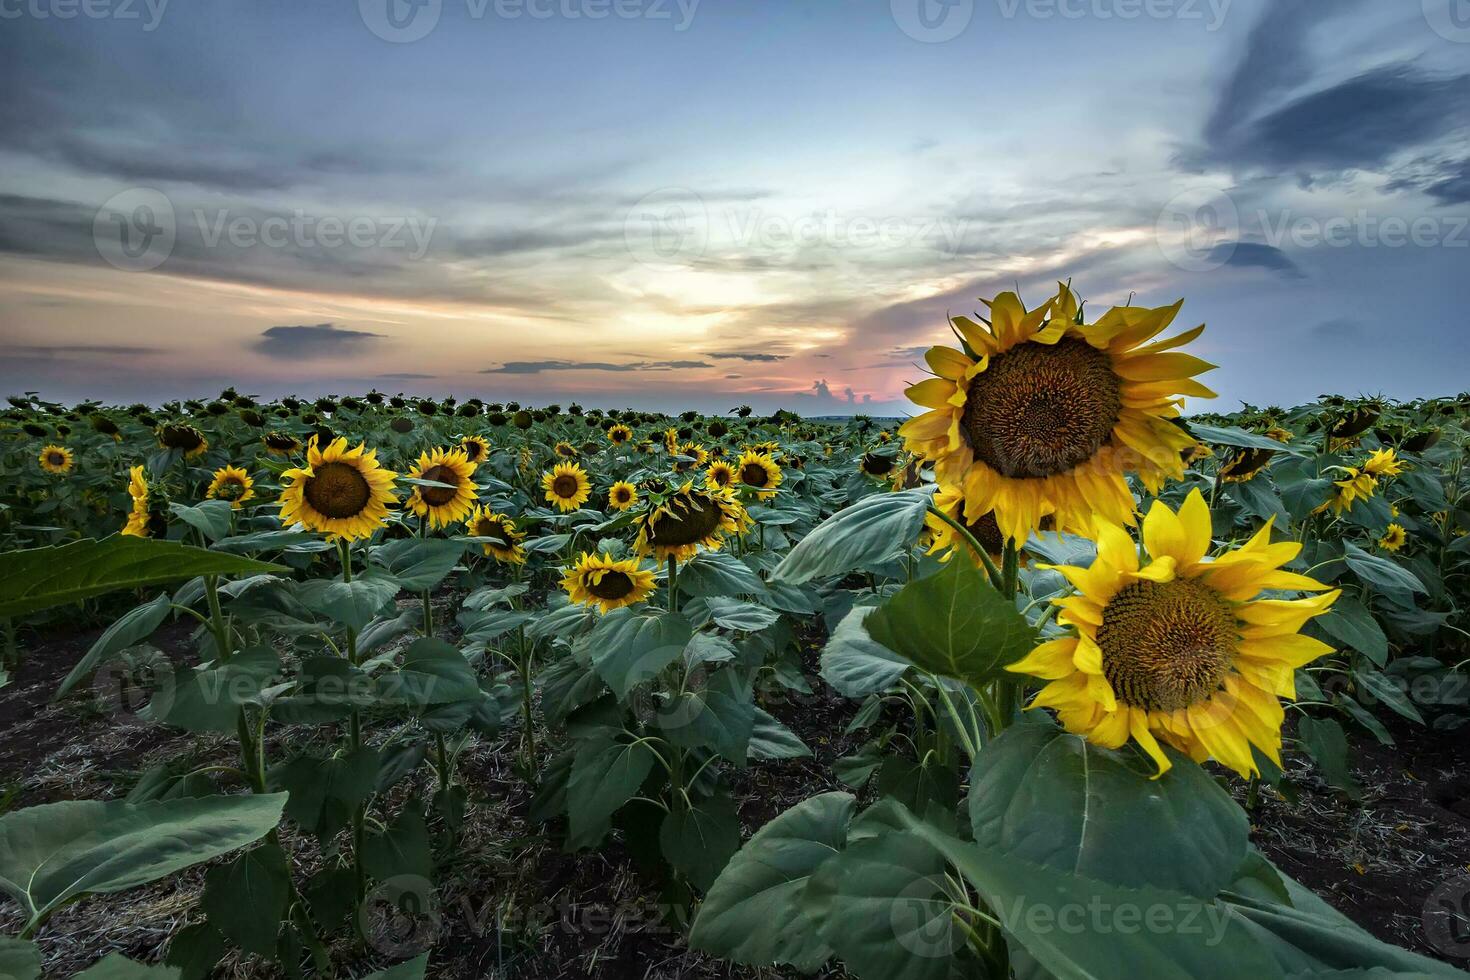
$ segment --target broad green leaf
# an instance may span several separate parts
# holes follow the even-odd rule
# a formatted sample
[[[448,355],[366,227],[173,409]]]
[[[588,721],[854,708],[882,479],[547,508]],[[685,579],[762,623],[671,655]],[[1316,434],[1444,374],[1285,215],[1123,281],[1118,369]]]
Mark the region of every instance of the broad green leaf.
[[[756,706],[754,710],[754,721],[748,747],[748,759],[775,760],[806,757],[812,755],[810,748],[792,731],[762,708]]]
[[[119,802],[65,801],[23,809],[0,817],[0,885],[24,908],[29,924],[37,924],[54,910],[84,895],[112,893],[147,883],[234,850],[263,837],[278,824],[286,799],[284,794],[177,799],[137,805]]]
[[[669,740],[683,747],[693,749],[710,748],[737,765],[745,763],[755,720],[756,709],[750,693],[739,681],[734,669],[724,668],[705,678],[696,674],[695,680],[703,679],[703,683],[692,683],[658,708],[653,720]]]
[[[362,858],[364,866],[373,878],[383,881],[399,876],[408,875],[428,879],[434,868],[423,810],[416,801],[410,800],[385,833],[372,835],[365,841]]]
[[[209,921],[201,921],[180,930],[170,940],[165,960],[166,964],[179,970],[181,980],[206,980],[227,950],[227,940]]]
[[[1353,799],[1357,799],[1361,794],[1361,788],[1352,774],[1349,762],[1349,750],[1345,734],[1337,721],[1330,719],[1320,719],[1304,716],[1298,722],[1297,733],[1303,745],[1321,770],[1327,781]]]
[[[333,550],[335,545],[313,533],[284,530],[272,530],[228,537],[215,541],[211,546],[211,550],[237,554],[265,551],[286,551],[294,553],[309,553]]]
[[[774,624],[780,617],[780,613],[761,605],[716,595],[705,600],[709,614],[715,624],[725,629],[750,632],[757,632]]]
[[[242,950],[261,955],[269,955],[275,951],[282,918],[286,913],[290,884],[290,872],[285,854],[277,843],[269,842],[241,854],[228,863],[212,867],[206,875],[201,905],[211,924]]]
[[[229,535],[232,512],[231,504],[222,500],[206,500],[193,506],[170,502],[169,507],[172,514],[200,532],[208,542],[214,542]]]
[[[254,702],[280,670],[280,658],[270,647],[257,647],[237,653],[230,661],[200,670],[181,665],[174,668],[171,682],[165,689],[158,692],[139,716],[194,732],[235,732],[242,705]]]
[[[423,980],[428,962],[429,954],[425,953],[413,959],[386,969],[369,974],[363,980]]]
[[[1380,672],[1369,670],[1354,670],[1353,675],[1362,689],[1372,697],[1365,699],[1371,707],[1372,699],[1379,700],[1400,715],[1421,725],[1425,723],[1423,716],[1413,704],[1405,690],[1401,689],[1394,681]]]
[[[170,966],[151,966],[138,963],[127,958],[118,953],[113,953],[91,967],[75,975],[71,980],[179,980],[181,971]]]
[[[864,625],[865,619],[875,610],[869,606],[857,606],[844,617],[824,648],[820,658],[821,675],[838,693],[850,698],[858,698],[888,690],[907,672],[913,669],[913,665],[870,637]]]
[[[837,575],[890,560],[907,551],[916,543],[932,493],[932,487],[898,492],[875,494],[836,514],[816,527],[791,550],[775,571],[774,578],[793,584],[799,584],[821,576]]]
[[[909,584],[867,616],[863,623],[870,637],[926,671],[960,680],[977,687],[1003,674],[1003,667],[1024,657],[1037,643],[1036,633],[1010,600],[1000,595],[970,562],[950,561],[936,574]]]
[[[1135,754],[1106,750],[1044,722],[1016,724],[979,753],[970,779],[969,810],[975,843],[1036,863],[1119,885],[1150,885],[1211,899],[1231,880],[1247,854],[1249,826],[1242,809],[1203,769],[1177,754],[1169,773],[1152,780],[1152,764]]]
[[[1353,596],[1342,595],[1327,613],[1312,620],[1312,625],[1319,628],[1337,641],[1364,654],[1376,664],[1383,666],[1387,662],[1389,651],[1388,641],[1381,627],[1368,609]]]
[[[421,638],[405,649],[400,669],[379,676],[380,688],[384,699],[408,704],[420,709],[429,705],[480,699],[482,693],[474,669],[459,650],[444,641],[433,638]]]
[[[243,575],[288,572],[285,567],[161,540],[116,536],[99,541],[85,540],[60,546],[10,552],[0,555],[0,618],[10,618],[115,591],[185,580],[204,575]]]
[[[620,608],[608,614],[580,641],[590,653],[592,665],[620,699],[624,699],[639,684],[653,677],[678,658],[693,635],[692,623],[681,614],[656,612],[648,614]]]
[[[698,800],[688,807],[679,806],[665,817],[660,827],[659,838],[663,854],[670,864],[682,873],[699,889],[707,891],[740,846],[740,827],[735,805],[729,796],[722,793],[706,799]]]
[[[147,639],[159,627],[170,611],[169,595],[164,594],[151,601],[133,609],[113,623],[98,639],[64,679],[53,699],[58,700],[66,695],[74,686],[115,655]]]
[[[733,555],[725,551],[704,551],[678,568],[678,585],[681,592],[695,597],[707,596],[764,595],[766,591],[764,583],[750,568]]]
[[[450,539],[437,538],[391,540],[370,550],[370,560],[383,566],[404,590],[419,592],[433,589],[451,572],[464,555],[465,547],[463,542]]]
[[[803,895],[811,877],[825,861],[844,848],[856,800],[847,793],[827,793],[799,803],[764,825],[729,862],[710,889],[698,911],[689,939],[690,946],[749,966],[791,965],[804,972],[816,971],[833,953],[818,933],[818,924],[803,912]]]
[[[1417,577],[1390,559],[1368,553],[1350,542],[1345,544],[1345,559],[1347,564],[1366,584],[1387,592],[1401,592],[1426,593],[1426,589]]]
[[[290,792],[284,813],[306,831],[328,839],[348,824],[355,809],[375,788],[380,765],[379,751],[374,748],[366,746],[343,755],[327,758],[302,755],[278,765],[267,774],[271,789],[281,789]]]
[[[9,936],[0,936],[0,978],[7,980],[35,980],[41,975],[42,961],[39,949],[32,942]]]
[[[1200,441],[1214,445],[1270,450],[1285,455],[1299,455],[1306,450],[1237,427],[1217,426],[1208,425],[1190,421],[1187,429]]]
[[[398,581],[380,569],[372,569],[348,582],[337,581],[326,579],[312,579],[295,585],[296,597],[305,608],[353,630],[361,630],[378,615],[400,590]]]
[[[654,751],[642,742],[588,742],[579,747],[573,762],[567,790],[567,806],[572,841],[578,845],[594,845],[602,836],[612,815],[635,795],[655,763]]]

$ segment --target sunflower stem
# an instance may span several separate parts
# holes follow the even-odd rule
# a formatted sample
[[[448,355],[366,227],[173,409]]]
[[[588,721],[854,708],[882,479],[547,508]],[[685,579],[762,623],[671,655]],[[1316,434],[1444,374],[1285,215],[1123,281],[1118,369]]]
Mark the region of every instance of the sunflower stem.
[[[366,801],[358,804],[354,810],[352,823],[353,833],[353,867],[358,904],[366,899],[366,874],[361,860],[365,838]],[[362,742],[361,710],[354,705],[350,713],[349,728],[350,748],[355,752],[361,748]],[[344,538],[338,538],[338,548],[344,585],[353,581],[352,561],[349,542]],[[352,666],[358,666],[357,636],[354,628],[346,627],[347,658]]]
[[[679,609],[677,582],[677,559],[670,554],[667,565],[668,609],[671,613],[677,613]]]
[[[970,547],[982,564],[993,587],[1004,594],[1004,579],[990,556],[968,529],[932,504],[927,505],[928,511],[938,517],[956,531]]]

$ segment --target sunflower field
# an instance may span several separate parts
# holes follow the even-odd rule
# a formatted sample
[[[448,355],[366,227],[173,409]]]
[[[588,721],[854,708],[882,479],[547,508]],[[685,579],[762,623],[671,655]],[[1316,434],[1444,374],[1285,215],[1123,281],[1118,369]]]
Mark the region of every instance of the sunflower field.
[[[741,408],[718,417],[363,394],[265,402],[229,389],[211,401],[67,406],[15,395],[0,420],[0,622],[4,626],[0,974],[9,977],[848,976],[871,980],[975,978],[1393,978],[1457,976],[1470,944],[1470,777],[1462,745],[1470,710],[1468,396],[1411,403],[1328,396],[1311,405],[1208,414],[1207,363],[1188,351],[1204,328],[1172,331],[1182,306],[1088,311],[1062,286],[1035,310],[1007,292],[952,320],[953,343],[929,349],[909,420],[814,420]]]

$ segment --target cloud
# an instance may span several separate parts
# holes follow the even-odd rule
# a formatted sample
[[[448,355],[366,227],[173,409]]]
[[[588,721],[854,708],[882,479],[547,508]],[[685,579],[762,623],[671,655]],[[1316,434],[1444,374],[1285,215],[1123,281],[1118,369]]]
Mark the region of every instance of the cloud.
[[[5,349],[17,356],[44,357],[64,356],[71,354],[89,356],[122,357],[129,356],[156,355],[164,352],[164,348],[145,346],[90,344],[50,344],[46,345],[15,345]]]
[[[1425,192],[1445,205],[1470,203],[1470,158],[1466,158],[1440,172],[1439,177],[1424,188]]]
[[[642,361],[620,363],[585,361],[547,360],[543,361],[518,361],[506,362],[499,367],[483,369],[481,374],[504,374],[525,375],[556,371],[588,371],[631,372],[649,370],[664,370],[706,368],[714,366],[706,362],[690,360]]]
[[[778,362],[786,359],[790,355],[760,352],[740,351],[731,351],[729,352],[709,352],[704,355],[718,360],[736,359],[748,362]]]
[[[265,356],[277,359],[317,358],[352,355],[378,342],[382,335],[371,332],[341,328],[329,322],[315,325],[273,326],[262,332],[261,339],[255,342],[254,349]]]
[[[420,373],[406,372],[378,374],[376,377],[381,380],[428,380],[436,378],[436,375]]]
[[[1281,249],[1267,244],[1241,241],[1237,242],[1223,242],[1215,246],[1209,254],[1208,258],[1218,263],[1239,268],[1259,268],[1275,272],[1288,279],[1305,279],[1305,274]]]

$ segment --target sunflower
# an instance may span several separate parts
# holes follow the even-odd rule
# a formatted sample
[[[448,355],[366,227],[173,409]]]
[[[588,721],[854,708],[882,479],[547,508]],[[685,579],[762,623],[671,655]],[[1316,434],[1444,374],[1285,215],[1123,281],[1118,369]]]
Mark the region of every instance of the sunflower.
[[[476,435],[462,437],[461,448],[464,452],[469,463],[477,465],[485,460],[490,453],[490,446],[484,438]]]
[[[262,438],[269,454],[277,456],[289,456],[301,452],[302,444],[295,436],[279,431],[272,431]]]
[[[601,614],[646,600],[655,590],[655,572],[640,567],[639,559],[614,560],[609,553],[599,557],[594,554],[583,553],[575,565],[566,570],[561,583],[573,603],[597,606]]]
[[[1285,443],[1291,442],[1294,438],[1294,433],[1280,426],[1270,426],[1265,432],[1266,436],[1278,442]]]
[[[722,489],[732,486],[736,479],[735,469],[729,463],[722,461],[716,461],[709,466],[705,473],[705,485],[713,489]]]
[[[231,466],[226,466],[214,472],[213,479],[205,493],[208,498],[229,501],[233,509],[240,509],[244,502],[255,497],[253,490],[253,480],[245,469]]]
[[[161,448],[181,450],[186,458],[194,458],[208,450],[208,441],[200,430],[191,425],[180,423],[166,423],[156,431]]]
[[[690,442],[683,445],[680,451],[681,455],[689,456],[693,458],[696,466],[703,466],[708,463],[710,457],[708,452],[702,445]]]
[[[590,483],[587,474],[580,465],[573,463],[560,463],[552,470],[543,474],[541,483],[544,489],[546,502],[554,504],[561,512],[569,512],[577,509],[590,498]]]
[[[496,513],[481,505],[476,505],[466,522],[468,536],[487,539],[483,544],[484,553],[506,564],[524,564],[526,560],[525,552],[520,543],[525,534],[517,529],[513,520],[504,514]]]
[[[369,536],[384,523],[389,508],[395,501],[393,489],[397,474],[384,468],[377,462],[375,450],[367,450],[364,443],[349,451],[346,438],[337,438],[323,450],[314,441],[307,447],[307,467],[286,470],[281,477],[287,483],[280,496],[282,524],[288,527],[298,522],[310,529],[350,541]]]
[[[1193,437],[1168,420],[1179,415],[1182,395],[1213,397],[1214,393],[1191,377],[1214,366],[1173,349],[1196,339],[1203,325],[1167,340],[1141,347],[1171,324],[1182,303],[1155,309],[1124,307],[1111,309],[1094,324],[1080,324],[1078,300],[1067,286],[1059,284],[1059,294],[1040,308],[1028,313],[1014,293],[1004,292],[991,303],[988,328],[965,316],[951,320],[969,352],[934,346],[925,357],[935,377],[908,388],[908,398],[929,410],[900,427],[907,449],[935,460],[939,485],[964,487],[970,512],[994,511],[1003,533],[1022,541],[1050,507],[1063,530],[1088,529],[1096,513],[1112,523],[1133,524],[1134,501],[1124,474],[1134,470],[1152,493],[1168,478],[1183,478],[1181,452],[1195,445]]]
[[[717,550],[728,535],[740,533],[749,527],[750,521],[743,507],[729,490],[697,490],[687,482],[666,500],[641,517],[635,547],[639,554],[652,554],[662,561],[672,558],[683,561],[693,557],[701,545],[711,550]]]
[[[776,495],[776,490],[783,480],[782,469],[769,454],[746,451],[737,462],[739,482],[755,491],[758,498],[764,500],[772,498]]]
[[[1404,527],[1396,523],[1389,523],[1384,533],[1377,541],[1378,546],[1386,551],[1397,552],[1406,544],[1407,536]]]
[[[554,447],[554,453],[559,457],[565,459],[572,459],[578,457],[578,450],[568,442],[564,441],[558,441]]]
[[[679,444],[679,434],[678,429],[672,427],[665,430],[663,434],[663,441],[666,451],[671,455],[677,452]]]
[[[638,502],[638,495],[637,488],[631,483],[624,481],[618,481],[611,486],[608,492],[608,506],[615,510],[624,511]]]
[[[1368,499],[1376,495],[1377,481],[1373,475],[1354,467],[1341,467],[1346,476],[1333,482],[1333,489],[1327,501],[1315,508],[1313,513],[1320,513],[1330,508],[1336,516],[1349,511],[1358,499]]]
[[[963,525],[990,556],[997,558],[1003,554],[1006,542],[1001,533],[993,512],[988,512],[973,521],[966,519],[964,494],[961,490],[940,488],[933,499],[934,507]],[[953,527],[934,514],[928,513],[924,522],[929,533],[927,554],[947,550],[951,556],[956,549],[970,556],[977,567],[983,563]]]
[[[38,462],[42,470],[48,473],[56,475],[65,475],[72,470],[74,463],[74,454],[70,449],[56,444],[52,444],[44,447],[38,456]]]
[[[167,522],[161,507],[156,511],[150,505],[151,490],[144,475],[144,468],[141,464],[131,467],[128,491],[132,502],[129,514],[121,534],[125,536],[148,537],[159,537],[167,531]]]
[[[1250,748],[1254,745],[1279,766],[1283,710],[1277,696],[1295,698],[1294,670],[1332,651],[1328,645],[1298,632],[1308,620],[1329,610],[1340,590],[1301,599],[1256,598],[1264,591],[1321,592],[1327,587],[1307,576],[1280,570],[1302,550],[1298,542],[1271,543],[1272,519],[1245,546],[1208,561],[1204,558],[1211,545],[1211,514],[1202,494],[1195,488],[1177,512],[1156,500],[1143,522],[1142,537],[1150,562],[1141,567],[1135,542],[1120,524],[1098,522],[1098,557],[1089,568],[1051,565],[1077,588],[1077,595],[1053,601],[1062,609],[1057,621],[1072,628],[1071,635],[1045,642],[1007,669],[1047,680],[1031,707],[1054,707],[1065,728],[1100,745],[1116,749],[1132,738],[1155,760],[1160,775],[1172,766],[1156,739],[1160,738],[1199,762],[1211,757],[1245,776],[1259,773]]]
[[[860,471],[870,476],[879,477],[886,477],[894,471],[897,462],[891,454],[865,453],[859,462]]]
[[[1258,448],[1234,448],[1219,469],[1219,476],[1225,482],[1235,483],[1249,481],[1265,469],[1275,454],[1274,450]]]
[[[1393,449],[1387,448],[1374,451],[1364,463],[1362,468],[1364,472],[1376,478],[1381,477],[1394,477],[1400,475],[1403,471],[1403,463],[1396,455]]]
[[[606,434],[609,441],[616,445],[622,445],[628,442],[632,439],[634,434],[632,429],[626,425],[622,424],[615,424],[608,429]]]
[[[472,478],[476,465],[468,460],[464,449],[448,450],[440,448],[421,454],[416,464],[407,475],[411,478],[447,484],[443,487],[414,486],[406,505],[417,515],[428,520],[431,527],[440,528],[463,520],[473,507],[477,494]]]

